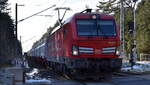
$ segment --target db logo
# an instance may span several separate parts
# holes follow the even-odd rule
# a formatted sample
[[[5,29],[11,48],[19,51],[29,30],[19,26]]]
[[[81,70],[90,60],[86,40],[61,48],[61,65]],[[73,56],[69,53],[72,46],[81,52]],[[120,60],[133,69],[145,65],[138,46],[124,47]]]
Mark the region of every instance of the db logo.
[[[101,53],[101,50],[99,49],[95,49],[95,53]]]

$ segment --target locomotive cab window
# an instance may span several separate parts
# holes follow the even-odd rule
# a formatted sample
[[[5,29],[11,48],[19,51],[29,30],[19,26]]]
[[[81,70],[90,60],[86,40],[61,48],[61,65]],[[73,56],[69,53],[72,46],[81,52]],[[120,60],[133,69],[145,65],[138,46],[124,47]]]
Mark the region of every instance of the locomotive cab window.
[[[115,24],[113,20],[100,20],[96,23],[98,23],[98,35],[103,35],[106,36],[104,35],[109,36],[115,36],[116,35],[115,28]]]
[[[116,34],[116,33],[115,26],[116,28],[114,20],[97,20],[83,19],[78,19],[77,22],[77,32],[78,36],[115,36]]]
[[[77,20],[77,27],[78,35],[81,36],[86,36],[90,35],[93,36],[97,35],[97,31],[96,27],[95,20]]]

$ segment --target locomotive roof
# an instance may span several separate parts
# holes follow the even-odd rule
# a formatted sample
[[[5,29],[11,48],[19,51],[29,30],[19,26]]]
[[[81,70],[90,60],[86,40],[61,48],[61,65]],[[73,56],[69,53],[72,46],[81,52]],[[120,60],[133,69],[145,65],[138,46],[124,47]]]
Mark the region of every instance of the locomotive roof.
[[[105,13],[101,13],[93,12],[91,13],[77,13],[75,14],[76,16],[81,15],[103,15],[108,16],[112,16],[112,15]]]
[[[86,16],[93,15],[97,15],[104,16],[108,16],[113,18],[113,16],[109,14],[103,13],[99,13],[94,12],[90,13],[77,13],[72,16],[66,20],[64,21],[63,25],[68,23],[69,22],[74,18],[80,16],[81,16],[88,15]]]

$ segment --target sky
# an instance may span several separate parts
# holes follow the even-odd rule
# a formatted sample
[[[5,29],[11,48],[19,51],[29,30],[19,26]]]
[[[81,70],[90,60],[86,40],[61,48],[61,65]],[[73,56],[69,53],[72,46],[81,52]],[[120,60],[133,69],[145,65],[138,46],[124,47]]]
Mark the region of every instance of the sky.
[[[93,9],[96,9],[96,6],[100,0],[9,0],[8,2],[11,9],[10,14],[12,17],[12,19],[15,19],[15,3],[17,3],[19,5],[25,5],[23,6],[18,6],[18,21],[27,17],[43,10],[47,8],[53,6],[51,5],[56,5],[56,7],[54,7],[38,15],[51,15],[51,18],[50,16],[44,17],[46,16],[35,16],[18,23],[18,38],[20,41],[20,37],[21,35],[21,39],[23,50],[23,52],[26,52],[31,49],[32,46],[34,42],[35,42],[41,38],[43,34],[47,31],[48,27],[53,26],[57,19],[58,19],[57,12],[57,11],[53,10],[57,7],[70,7],[71,9],[71,11],[68,11],[64,19],[71,17],[75,13],[83,11],[86,7],[87,6]],[[63,15],[63,11],[61,11],[61,16]]]

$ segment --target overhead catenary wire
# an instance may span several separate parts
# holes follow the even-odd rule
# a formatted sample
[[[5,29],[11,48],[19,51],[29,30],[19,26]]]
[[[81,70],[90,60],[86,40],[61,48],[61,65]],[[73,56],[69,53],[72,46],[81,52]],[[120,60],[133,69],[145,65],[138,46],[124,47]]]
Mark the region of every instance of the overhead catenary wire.
[[[56,6],[57,5],[53,5],[53,6],[47,8],[43,10],[32,15],[18,21],[19,22],[20,22],[32,17],[41,13],[47,10]]]
[[[21,22],[34,16],[42,16],[53,17],[53,19],[56,14],[56,11],[54,15],[41,15],[39,14],[50,9],[51,8],[55,7],[57,5],[53,5],[53,6],[47,8],[43,10],[32,15],[18,21],[19,22]],[[29,41],[33,40],[35,37],[32,38],[24,41],[23,43],[27,43],[28,42],[29,44]],[[60,4],[61,8],[66,2],[66,0],[64,0],[62,4]],[[54,12],[54,10],[51,10],[53,11],[49,14],[53,14]],[[27,47],[29,48],[31,46],[28,45]],[[58,8],[58,5],[57,6]]]
[[[36,36],[34,36],[22,42],[23,43],[29,42],[30,41],[36,38]]]
[[[53,17],[53,15],[37,15],[35,16],[40,16],[49,17]]]

